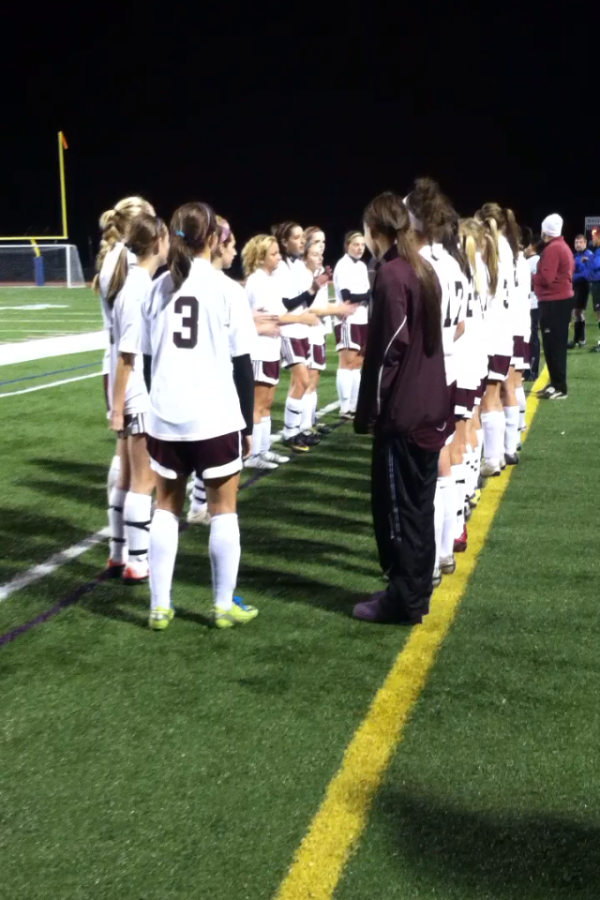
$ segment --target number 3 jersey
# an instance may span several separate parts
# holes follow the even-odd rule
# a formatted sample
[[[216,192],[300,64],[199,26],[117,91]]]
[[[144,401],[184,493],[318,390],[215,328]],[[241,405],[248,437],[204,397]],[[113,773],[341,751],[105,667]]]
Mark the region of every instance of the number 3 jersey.
[[[233,378],[228,325],[228,305],[224,280],[208,260],[196,259],[192,262],[190,275],[176,292],[169,272],[155,282],[144,309],[145,329],[144,352],[152,355],[152,376],[147,431],[153,437],[169,441],[201,441],[243,430],[245,426]]]

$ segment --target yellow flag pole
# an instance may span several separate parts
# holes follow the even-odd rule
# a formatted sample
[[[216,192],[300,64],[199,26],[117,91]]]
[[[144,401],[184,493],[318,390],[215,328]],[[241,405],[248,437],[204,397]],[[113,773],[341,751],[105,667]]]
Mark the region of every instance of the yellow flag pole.
[[[64,157],[64,150],[66,146],[66,141],[62,131],[59,131],[58,136],[59,160],[60,182],[61,203],[62,223],[62,238],[68,238],[67,216],[66,191]]]

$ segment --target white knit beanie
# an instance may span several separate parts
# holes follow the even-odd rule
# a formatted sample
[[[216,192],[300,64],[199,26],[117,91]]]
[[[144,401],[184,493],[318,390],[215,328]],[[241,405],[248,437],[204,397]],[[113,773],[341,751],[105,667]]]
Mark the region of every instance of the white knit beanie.
[[[552,238],[561,237],[563,225],[563,220],[561,216],[557,214],[551,214],[544,219],[542,223],[542,233]]]

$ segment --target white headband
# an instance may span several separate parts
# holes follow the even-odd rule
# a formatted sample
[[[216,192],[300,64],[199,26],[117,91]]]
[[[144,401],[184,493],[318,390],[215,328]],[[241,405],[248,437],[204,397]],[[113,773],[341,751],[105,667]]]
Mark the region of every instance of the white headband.
[[[414,230],[419,232],[424,233],[424,229],[423,224],[411,211],[408,205],[408,200],[410,195],[404,198],[404,203],[407,208],[409,216],[410,223]]]

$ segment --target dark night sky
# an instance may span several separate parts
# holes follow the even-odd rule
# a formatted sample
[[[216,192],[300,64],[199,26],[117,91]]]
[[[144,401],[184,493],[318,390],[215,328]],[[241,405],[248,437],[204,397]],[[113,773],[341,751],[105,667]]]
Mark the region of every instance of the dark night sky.
[[[70,230],[86,263],[88,238],[97,243],[97,216],[125,194],[142,193],[166,218],[181,201],[205,199],[230,220],[240,241],[286,217],[324,227],[329,236],[328,256],[335,260],[343,232],[360,224],[361,211],[372,196],[386,188],[406,192],[415,177],[426,174],[436,177],[461,214],[468,214],[488,199],[514,207],[520,222],[538,227],[543,215],[556,210],[566,218],[568,236],[581,228],[585,214],[600,214],[600,191],[595,178],[593,96],[586,87],[580,33],[575,22],[561,23],[551,51],[539,37],[542,10],[530,10],[527,19],[507,8],[492,19],[485,8],[465,19],[420,21],[417,12],[387,30],[365,16],[361,32],[342,33],[343,16],[313,37],[292,34],[284,16],[239,35],[217,29],[211,34],[191,12],[184,22],[149,23],[153,38],[128,13],[121,13],[103,30],[80,33],[61,55],[41,22],[34,33],[29,26],[25,66],[20,45],[18,78],[8,58],[9,81],[1,102],[3,138],[0,144],[0,233],[52,230],[60,225],[55,132],[62,128],[68,138],[67,166]]]

